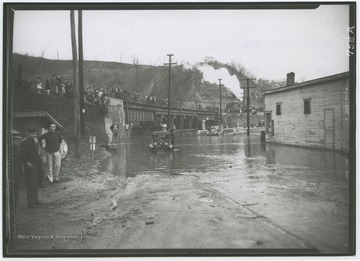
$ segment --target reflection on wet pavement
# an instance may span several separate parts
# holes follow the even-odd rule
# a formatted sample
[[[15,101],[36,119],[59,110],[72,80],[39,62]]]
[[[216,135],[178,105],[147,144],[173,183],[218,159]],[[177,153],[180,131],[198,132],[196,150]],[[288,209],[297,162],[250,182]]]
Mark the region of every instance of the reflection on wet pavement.
[[[346,156],[342,154],[318,149],[301,148],[276,144],[261,143],[259,134],[254,134],[249,138],[245,135],[209,137],[192,134],[186,134],[181,137],[176,135],[176,150],[172,152],[162,152],[154,153],[147,150],[151,139],[150,135],[139,135],[122,142],[118,146],[118,152],[102,162],[102,168],[116,176],[126,178],[144,174],[168,177],[177,175],[192,176],[211,191],[200,195],[196,200],[202,204],[213,204],[213,193],[220,195],[233,202],[254,212],[293,234],[305,239],[325,253],[347,253],[349,240],[349,185],[352,178],[346,169],[348,165]]]
[[[261,143],[259,135],[255,134],[249,138],[245,135],[233,135],[213,137],[203,136],[198,136],[195,134],[187,134],[185,135],[176,137],[176,150],[172,152],[167,152],[161,151],[156,153],[148,151],[148,145],[151,141],[150,135],[140,135],[134,136],[118,144],[118,152],[102,162],[102,168],[118,176],[133,177],[142,173],[173,174],[177,174],[189,172],[197,172],[202,173],[224,171],[228,169],[232,169],[232,171],[239,171],[239,175],[259,169],[266,169],[271,172],[280,167],[288,169],[310,169],[325,178],[346,180],[346,157],[339,153],[315,149],[308,149],[275,144],[269,144]]]

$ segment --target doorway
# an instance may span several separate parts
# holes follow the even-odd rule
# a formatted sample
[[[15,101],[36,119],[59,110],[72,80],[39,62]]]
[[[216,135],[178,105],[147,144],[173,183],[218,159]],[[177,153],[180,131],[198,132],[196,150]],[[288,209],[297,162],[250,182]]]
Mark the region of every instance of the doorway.
[[[271,133],[273,132],[272,129],[273,122],[272,121],[272,113],[270,112],[265,112],[265,130],[267,133]]]

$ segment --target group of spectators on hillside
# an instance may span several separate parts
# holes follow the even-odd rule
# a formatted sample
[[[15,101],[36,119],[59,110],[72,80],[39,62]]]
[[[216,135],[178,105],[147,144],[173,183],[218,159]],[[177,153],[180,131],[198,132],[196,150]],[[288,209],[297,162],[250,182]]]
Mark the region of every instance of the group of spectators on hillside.
[[[63,77],[59,74],[55,75],[56,74],[52,74],[51,77],[48,77],[45,82],[45,92],[49,94],[51,93],[55,95],[59,95],[63,97],[72,98],[74,94],[73,84],[69,82]]]
[[[72,98],[73,96],[73,84],[69,82],[60,74],[53,74],[44,81],[40,76],[34,81],[29,77],[27,77],[20,79],[18,84],[20,88],[27,90],[33,90],[39,93],[44,93],[50,95],[55,95],[63,97]]]

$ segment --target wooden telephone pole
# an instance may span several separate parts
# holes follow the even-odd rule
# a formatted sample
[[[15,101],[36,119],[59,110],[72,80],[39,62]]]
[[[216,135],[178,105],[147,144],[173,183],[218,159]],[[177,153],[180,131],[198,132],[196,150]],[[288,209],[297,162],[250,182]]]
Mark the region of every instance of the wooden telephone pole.
[[[221,80],[223,79],[218,79],[219,81],[220,99],[220,125],[221,131],[223,127],[222,124],[222,99],[221,95],[222,96],[221,92],[221,88],[223,85],[222,83],[221,85]]]
[[[242,80],[246,80],[247,84],[247,88],[246,86],[247,92],[247,136],[251,135],[250,134],[250,111],[249,113],[250,107],[250,93],[249,89],[252,88],[256,88],[254,87],[249,87],[249,82],[250,80],[254,80],[256,79],[251,79],[247,78],[245,79],[239,79]],[[242,87],[240,87],[243,89],[246,89]]]
[[[73,83],[74,89],[74,119],[75,141],[75,157],[78,158],[80,157],[80,98],[78,78],[78,70],[77,49],[76,45],[75,24],[75,19],[74,10],[71,10],[70,13],[71,36],[72,49],[73,63],[73,77],[74,85]]]
[[[183,128],[182,113],[182,86],[180,86],[180,136],[182,136]]]
[[[170,126],[171,122],[170,117],[170,94],[171,78],[171,67],[172,65],[176,65],[178,63],[171,63],[171,58],[173,55],[174,54],[169,54],[166,56],[169,56],[169,63],[165,63],[164,65],[169,65],[169,80],[168,97],[168,125],[168,129],[172,129],[172,126]]]
[[[5,117],[7,125],[6,130],[8,136],[4,137],[7,155],[6,160],[3,162],[7,169],[4,174],[6,175],[6,182],[5,187],[7,195],[5,203],[6,213],[4,217],[6,221],[6,227],[3,227],[4,231],[6,245],[5,247],[7,251],[12,250],[16,236],[15,223],[15,192],[16,194],[15,185],[15,172],[13,168],[15,164],[10,164],[14,162],[14,153],[11,138],[13,125],[13,121],[9,119],[13,118],[13,106],[7,106],[7,117]],[[4,74],[6,81],[6,87],[8,94],[8,102],[11,103],[14,101],[15,94],[14,94],[16,86],[17,81],[15,79],[15,70],[13,58],[14,13],[14,9],[8,8],[8,11],[3,14],[8,18],[8,21],[5,17],[6,35],[6,52],[6,74],[4,70]]]
[[[79,82],[80,110],[80,132],[82,137],[86,136],[85,135],[85,115],[84,94],[84,83],[83,62],[83,48],[82,27],[82,10],[78,10],[78,30],[79,50]]]

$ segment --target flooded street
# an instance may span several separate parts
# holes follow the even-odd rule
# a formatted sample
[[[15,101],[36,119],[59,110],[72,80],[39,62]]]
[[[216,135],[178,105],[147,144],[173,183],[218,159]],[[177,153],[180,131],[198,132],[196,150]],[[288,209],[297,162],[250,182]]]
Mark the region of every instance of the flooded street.
[[[139,133],[138,135],[134,135],[127,140],[119,143],[118,152],[102,162],[101,167],[105,170],[110,171],[115,175],[125,175],[125,177],[134,177],[137,175],[154,173],[171,175],[186,172],[201,172],[220,171],[229,168],[233,168],[233,170],[239,170],[239,175],[244,175],[248,174],[250,170],[262,166],[270,167],[283,166],[291,166],[302,168],[308,168],[318,173],[312,178],[322,178],[327,179],[323,182],[337,183],[340,182],[347,183],[347,179],[345,171],[346,157],[338,153],[328,152],[321,150],[313,150],[280,145],[261,143],[259,135],[255,134],[249,138],[245,135],[205,136],[198,136],[193,133],[184,133],[182,137],[177,133],[176,138],[175,151],[171,152],[158,151],[154,153],[149,151],[148,146],[151,142],[151,136],[147,133]]]
[[[346,171],[346,158],[338,153],[261,143],[259,134],[254,133],[249,139],[246,135],[228,135],[216,137],[198,136],[194,133],[176,136],[175,152],[150,152],[148,146],[151,141],[150,135],[142,133],[123,140],[118,145],[118,151],[110,154],[101,148],[107,157],[77,169],[68,169],[69,179],[61,183],[41,189],[39,193],[42,205],[35,209],[26,208],[25,189],[21,187],[16,224],[16,237],[15,248],[20,250],[107,249],[122,251],[128,249],[145,250],[188,249],[210,252],[217,249],[232,249],[243,255],[245,250],[271,254],[277,253],[314,254],[346,254],[349,250],[349,177]],[[83,176],[71,174],[82,172]]]
[[[148,145],[151,141],[151,136],[144,134],[134,135],[126,141],[119,143],[118,152],[105,160],[101,164],[101,168],[115,176],[126,179],[144,175],[152,175],[167,178],[175,176],[197,177],[197,181],[211,190],[212,194],[217,193],[231,201],[262,217],[272,226],[276,227],[298,239],[303,240],[311,247],[321,252],[332,253],[342,253],[347,251],[349,234],[349,179],[346,169],[346,157],[342,154],[327,151],[261,143],[259,134],[254,134],[249,138],[245,135],[228,135],[216,137],[201,136],[187,133],[182,136],[176,135],[176,150],[172,152],[161,152],[153,153],[148,150]],[[209,203],[215,201],[210,197],[200,196],[198,200]]]

